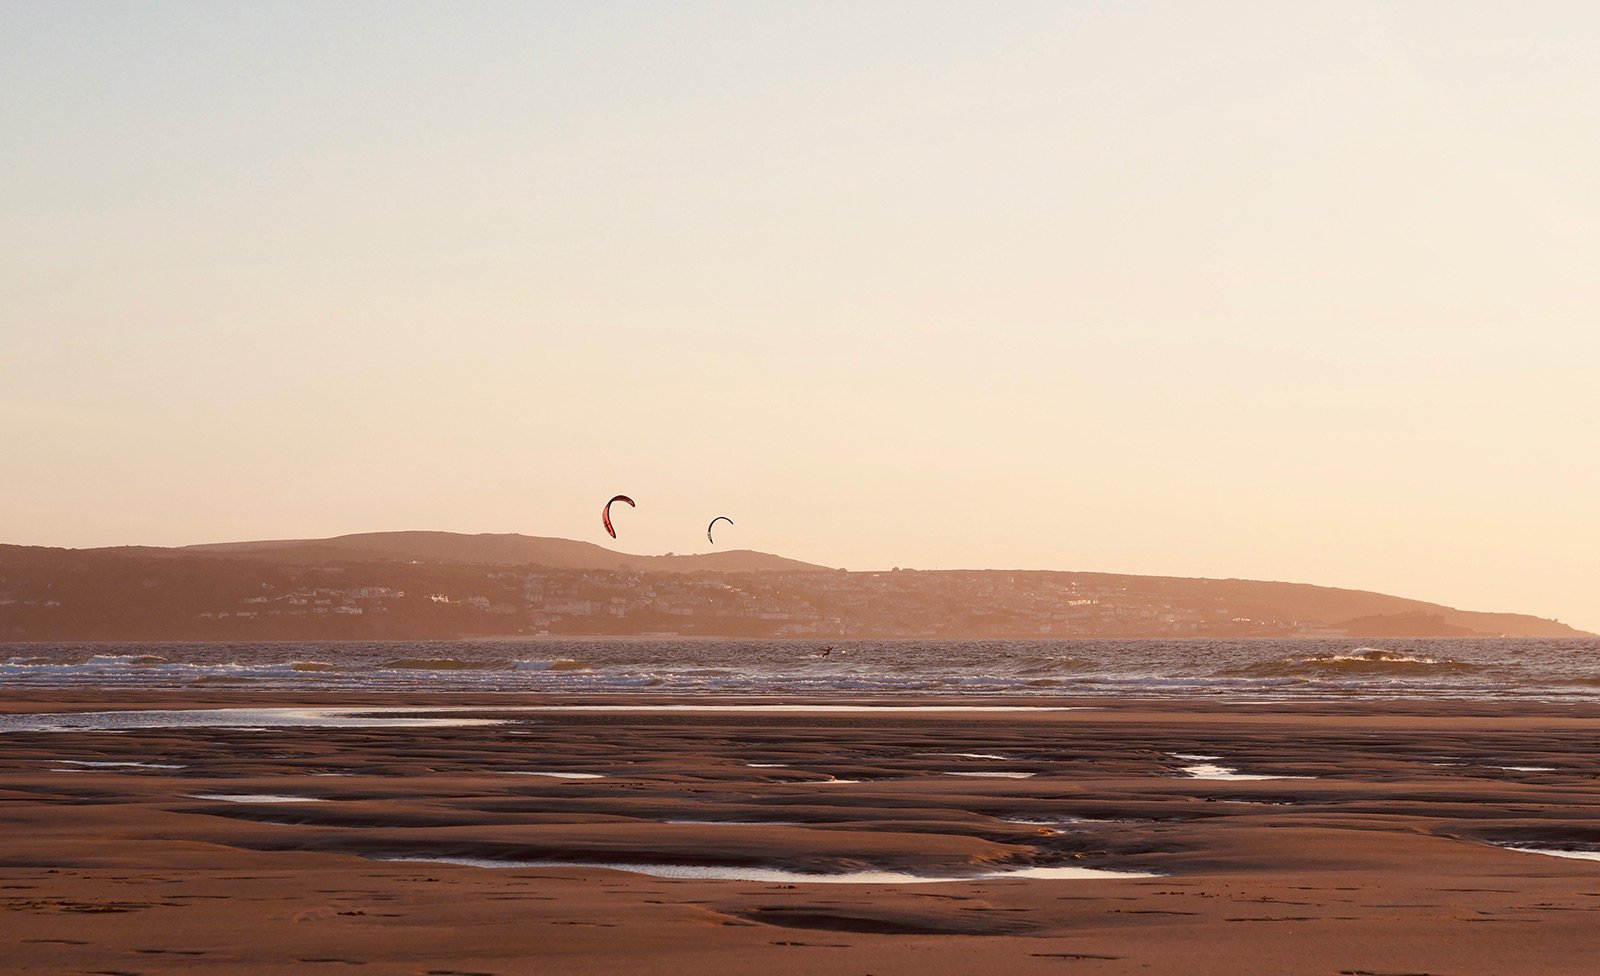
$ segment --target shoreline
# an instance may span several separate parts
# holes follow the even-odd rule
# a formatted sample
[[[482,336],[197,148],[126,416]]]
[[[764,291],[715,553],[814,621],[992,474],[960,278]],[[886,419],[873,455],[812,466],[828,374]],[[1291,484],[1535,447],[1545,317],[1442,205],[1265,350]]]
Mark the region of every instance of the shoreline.
[[[1278,715],[1292,723],[1299,716],[1347,717],[1353,720],[1381,721],[1385,717],[1483,718],[1516,721],[1559,717],[1577,721],[1600,720],[1600,699],[1498,699],[1428,695],[1371,697],[1233,698],[1222,695],[1009,694],[1001,692],[978,694],[863,691],[858,693],[679,693],[656,691],[353,689],[254,688],[208,685],[179,688],[97,688],[83,685],[0,687],[0,716],[46,710],[87,710],[281,707],[494,709],[623,707],[644,713],[658,707],[717,705],[753,709],[792,705],[840,705],[863,708],[984,711],[1005,708],[1058,711],[1092,711],[1109,715],[1186,714],[1194,717],[1238,715]]]

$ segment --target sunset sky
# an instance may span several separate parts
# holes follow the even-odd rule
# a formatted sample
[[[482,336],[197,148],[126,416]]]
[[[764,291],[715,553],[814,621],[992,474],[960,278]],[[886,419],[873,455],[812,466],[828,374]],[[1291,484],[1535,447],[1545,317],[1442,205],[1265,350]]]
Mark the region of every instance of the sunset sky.
[[[1600,3],[1321,3],[68,3],[12,1],[0,11],[0,542],[63,546],[160,545],[418,528],[565,536],[642,552],[705,551],[705,522],[727,514],[718,542],[854,569],[1000,567],[1277,579],[1372,589],[1474,609],[1528,612],[1600,629]],[[634,496],[613,545],[600,528],[599,506],[617,491]]]

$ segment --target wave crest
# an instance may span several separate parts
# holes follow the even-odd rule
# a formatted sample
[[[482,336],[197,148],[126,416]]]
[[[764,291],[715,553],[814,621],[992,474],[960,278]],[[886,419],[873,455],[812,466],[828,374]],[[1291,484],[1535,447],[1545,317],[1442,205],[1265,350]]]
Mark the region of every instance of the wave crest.
[[[1362,647],[1347,651],[1340,651],[1252,664],[1236,669],[1230,673],[1253,677],[1357,676],[1365,674],[1377,676],[1430,675],[1465,673],[1479,669],[1479,665],[1447,658],[1437,658],[1381,648]]]
[[[397,659],[383,663],[378,667],[389,670],[447,671],[464,670],[501,670],[509,667],[510,663],[506,661],[475,661],[447,658],[439,659]]]

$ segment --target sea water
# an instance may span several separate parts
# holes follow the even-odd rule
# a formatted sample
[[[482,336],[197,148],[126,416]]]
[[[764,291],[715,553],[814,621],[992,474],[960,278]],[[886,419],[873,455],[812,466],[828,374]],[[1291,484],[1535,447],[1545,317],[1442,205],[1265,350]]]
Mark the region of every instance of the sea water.
[[[1201,697],[1240,700],[1331,699],[1351,697],[1600,700],[1600,639],[1483,639],[1020,640],[801,641],[716,639],[562,639],[411,642],[113,643],[0,644],[0,687],[185,688],[362,691],[482,691],[820,696]]]

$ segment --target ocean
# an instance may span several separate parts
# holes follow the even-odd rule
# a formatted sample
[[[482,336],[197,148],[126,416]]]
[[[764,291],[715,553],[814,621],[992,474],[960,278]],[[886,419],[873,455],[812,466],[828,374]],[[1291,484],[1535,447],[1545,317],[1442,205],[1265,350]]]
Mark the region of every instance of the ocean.
[[[538,640],[207,643],[58,643],[0,644],[0,688],[87,688],[164,690],[222,688],[298,691],[433,691],[838,696],[1206,697],[1233,700],[1345,699],[1358,695],[1390,698],[1583,701],[1600,699],[1600,640],[1592,639],[922,640],[797,641],[714,639],[542,639]]]

